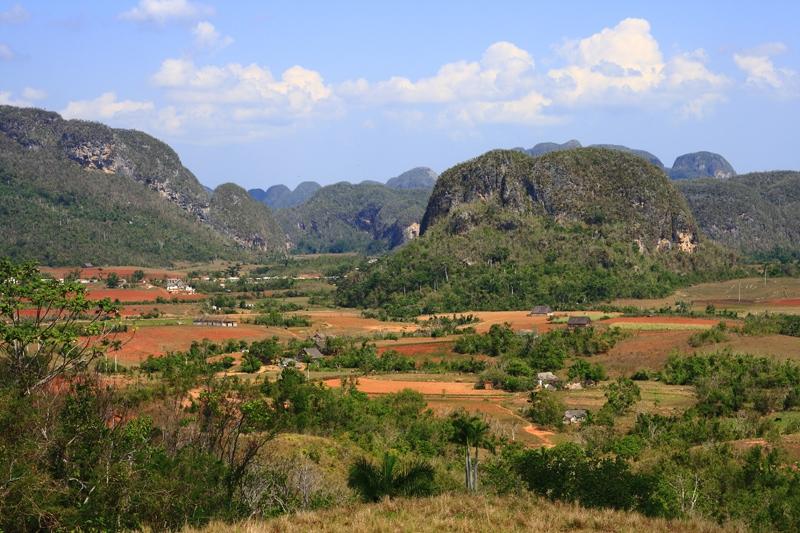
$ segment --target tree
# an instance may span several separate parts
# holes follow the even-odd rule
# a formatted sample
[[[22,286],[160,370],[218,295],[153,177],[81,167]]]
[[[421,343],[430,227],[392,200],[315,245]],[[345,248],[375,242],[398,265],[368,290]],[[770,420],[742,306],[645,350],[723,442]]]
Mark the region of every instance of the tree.
[[[120,278],[115,272],[111,272],[106,279],[106,286],[111,289],[120,287]]]
[[[606,372],[602,365],[590,363],[582,359],[578,359],[568,370],[568,378],[571,380],[577,379],[584,383],[596,383],[605,379],[606,379]]]
[[[257,355],[253,353],[249,352],[243,355],[241,365],[241,371],[248,373],[255,373],[260,369],[262,365],[261,361]]]
[[[131,281],[135,283],[141,282],[145,278],[145,274],[143,270],[139,269],[137,269],[132,273],[131,277]]]
[[[640,388],[629,378],[620,377],[614,382],[608,385],[605,392],[607,400],[606,406],[615,414],[619,415],[624,413],[637,402],[641,399],[641,395]]]
[[[402,468],[398,468],[397,457],[386,451],[381,462],[378,466],[365,457],[358,459],[350,468],[348,478],[348,486],[357,491],[364,501],[371,502],[376,502],[385,497],[392,498],[398,496],[423,496],[431,494],[433,490],[434,469],[430,464],[422,462],[411,463]]]
[[[452,427],[451,440],[464,446],[465,460],[465,481],[467,490],[477,491],[478,485],[478,462],[479,446],[493,447],[492,439],[490,438],[489,425],[480,417],[476,415],[468,415],[463,409],[452,413],[450,421]],[[474,447],[474,458],[470,453],[470,446]]]
[[[28,395],[58,377],[78,372],[87,368],[91,362],[105,354],[108,349],[118,349],[122,342],[117,340],[119,308],[108,299],[94,302],[87,300],[85,287],[77,282],[60,282],[42,277],[34,263],[15,264],[3,258],[0,262],[0,376],[7,380],[11,380],[21,394]]]
[[[530,393],[530,400],[531,405],[527,413],[528,417],[534,422],[543,426],[560,428],[563,424],[563,418],[566,407],[554,394],[545,390]]]

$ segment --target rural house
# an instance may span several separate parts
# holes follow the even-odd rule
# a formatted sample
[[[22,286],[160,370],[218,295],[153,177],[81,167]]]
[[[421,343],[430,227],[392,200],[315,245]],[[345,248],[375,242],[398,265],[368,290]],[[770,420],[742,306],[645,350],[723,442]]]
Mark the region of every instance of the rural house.
[[[560,380],[556,375],[551,372],[538,372],[537,375],[538,386],[545,389],[551,390],[557,388]]]
[[[533,307],[532,311],[529,314],[529,316],[550,316],[554,313],[550,306],[542,305],[538,305]]]
[[[310,362],[321,359],[324,357],[318,348],[314,347],[308,347],[302,349],[299,355],[299,359],[308,362]]]
[[[571,329],[584,328],[590,326],[592,322],[588,316],[572,316],[568,318],[567,327]]]
[[[194,320],[193,323],[196,326],[226,327],[238,327],[238,323],[236,321],[228,319],[220,319],[216,318],[202,317]]]
[[[563,421],[566,424],[575,424],[585,422],[587,418],[587,411],[583,409],[572,409],[570,410],[566,410],[564,414]]]

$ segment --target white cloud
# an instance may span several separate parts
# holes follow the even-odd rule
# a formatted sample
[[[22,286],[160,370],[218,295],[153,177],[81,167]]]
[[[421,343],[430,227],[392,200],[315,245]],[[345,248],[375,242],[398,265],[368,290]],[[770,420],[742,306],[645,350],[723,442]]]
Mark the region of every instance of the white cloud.
[[[373,83],[360,79],[343,83],[337,88],[342,96],[372,105],[438,105],[444,107],[439,114],[439,118],[444,124],[455,120],[467,123],[501,122],[538,123],[548,120],[542,113],[551,101],[535,89],[534,59],[528,52],[509,42],[497,42],[488,47],[479,61],[460,61],[444,64],[435,75],[413,81],[409,78],[397,76]],[[397,117],[408,117],[407,113],[393,112]]]
[[[15,58],[15,54],[11,48],[7,44],[0,43],[0,61],[9,61]]]
[[[233,38],[229,36],[223,36],[217,31],[213,24],[207,21],[201,21],[196,24],[192,31],[195,39],[195,43],[198,48],[205,49],[220,49],[228,46],[233,43]]]
[[[17,24],[26,21],[29,17],[29,13],[20,4],[16,4],[4,11],[0,11],[0,24]]]
[[[29,107],[33,104],[29,101],[24,99],[18,99],[13,96],[12,92],[8,91],[0,91],[0,105],[6,105],[18,107]]]
[[[187,0],[140,0],[138,4],[129,10],[122,13],[119,18],[130,21],[153,23],[161,25],[176,20],[196,20],[213,14],[214,10],[209,6]]]
[[[47,97],[47,93],[43,90],[30,87],[25,87],[22,94],[26,100],[33,101],[45,99]]]
[[[795,70],[777,67],[773,61],[772,56],[780,54],[786,51],[786,46],[781,43],[767,43],[753,49],[740,53],[734,54],[733,58],[738,68],[746,74],[746,83],[757,88],[777,90],[782,93],[792,93],[797,89],[798,79],[798,74]]]
[[[145,112],[150,112],[154,110],[154,103],[147,101],[119,100],[114,92],[107,92],[92,100],[88,100],[70,101],[61,113],[64,118],[76,118],[88,120],[107,120],[116,118],[119,115],[127,115]]]

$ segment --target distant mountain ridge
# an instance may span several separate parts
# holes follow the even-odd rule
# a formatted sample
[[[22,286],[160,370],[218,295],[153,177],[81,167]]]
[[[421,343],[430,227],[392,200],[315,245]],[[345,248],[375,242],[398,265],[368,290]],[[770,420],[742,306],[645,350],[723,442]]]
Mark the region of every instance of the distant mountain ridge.
[[[711,152],[703,151],[686,154],[677,157],[671,168],[667,168],[658,157],[648,151],[615,144],[594,144],[587,147],[603,148],[633,154],[664,170],[671,179],[687,179],[707,177],[725,179],[737,175],[732,166],[723,156]],[[582,144],[577,140],[573,139],[560,144],[553,142],[542,142],[528,149],[518,147],[513,149],[522,152],[534,157],[539,157],[549,153],[582,148]]]
[[[716,241],[748,253],[769,252],[782,249],[796,251],[800,250],[800,226],[797,222],[800,218],[800,171],[774,171],[744,174],[726,179],[715,179],[711,178],[680,180],[675,183],[683,193],[703,232]]]
[[[416,167],[388,180],[385,186],[395,189],[403,190],[416,189],[433,189],[439,174],[427,167]]]
[[[323,186],[318,183],[313,181],[305,181],[298,184],[293,191],[283,184],[271,186],[265,191],[261,189],[250,189],[248,192],[253,198],[265,204],[272,209],[277,209],[293,207],[306,202]]]
[[[284,239],[268,208],[254,201],[237,186],[224,186],[210,195],[168,145],[140,131],[115,129],[98,123],[62,119],[58,114],[38,109],[0,106],[0,174],[3,188],[0,224],[5,230],[0,238],[0,254],[36,259],[50,263],[77,264],[84,262],[128,264],[165,264],[179,260],[207,260],[225,256],[238,257],[246,251],[274,253],[285,250]],[[66,242],[53,242],[55,234]]]
[[[366,182],[355,184],[342,182],[323,187],[307,202],[293,207],[276,211],[275,215],[286,234],[292,250],[303,253],[328,252],[349,252],[354,251],[374,253],[385,251],[400,245],[418,236],[419,224],[430,194],[430,189],[394,189],[380,183]]]

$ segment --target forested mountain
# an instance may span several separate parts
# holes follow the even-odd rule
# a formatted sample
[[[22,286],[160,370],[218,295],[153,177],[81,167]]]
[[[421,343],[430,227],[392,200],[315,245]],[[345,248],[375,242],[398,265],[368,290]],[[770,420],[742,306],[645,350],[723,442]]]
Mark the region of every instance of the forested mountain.
[[[661,169],[634,155],[616,150],[589,148],[554,152],[535,158],[516,151],[494,151],[451,168],[440,176],[422,221],[422,236],[393,254],[352,274],[338,285],[339,302],[350,305],[382,307],[397,315],[413,315],[423,312],[448,312],[469,309],[523,309],[539,303],[568,307],[624,296],[660,296],[691,280],[722,275],[732,266],[732,255],[703,238],[683,197]]]
[[[582,144],[577,140],[573,139],[561,144],[552,142],[545,142],[539,143],[529,149],[519,148],[515,148],[515,150],[521,151],[533,157],[537,157],[548,153],[582,148]],[[626,146],[614,144],[595,144],[588,147],[602,148],[620,151],[635,155],[663,169],[664,166],[660,159],[651,153],[644,150],[630,148]]]
[[[678,181],[677,185],[684,194],[703,232],[718,242],[748,252],[768,252],[780,249],[796,251],[800,249],[800,172],[786,171],[769,172],[745,174],[722,180],[710,178]]]
[[[298,252],[327,252],[358,251],[374,253],[391,249],[417,236],[421,219],[430,191],[426,189],[396,190],[375,182],[365,182],[355,185],[343,182],[321,188],[307,203],[292,208],[276,211],[276,217],[289,238],[291,249]]]
[[[169,146],[142,132],[115,129],[96,123],[62,119],[57,113],[0,105],[0,223],[4,230],[0,236],[0,255],[35,259],[52,264],[106,263],[164,264],[179,260],[207,260],[220,257],[243,257],[251,252],[271,253],[283,250],[283,242],[268,209],[253,211],[254,201],[245,195],[231,204],[225,195],[212,203],[207,192]],[[244,213],[256,214],[262,221],[245,220]]]
[[[427,167],[417,167],[388,180],[385,186],[395,189],[432,189],[434,186],[438,177],[438,173]]]
[[[265,204],[272,209],[276,209],[292,207],[303,204],[307,201],[322,187],[318,182],[306,181],[299,184],[293,191],[283,184],[271,186],[265,191],[261,189],[250,189],[248,192],[253,198]]]
[[[677,158],[669,172],[670,176],[674,179],[686,179],[710,177],[720,179],[726,179],[735,176],[736,172],[730,163],[722,156],[718,154],[704,151],[681,155]]]

